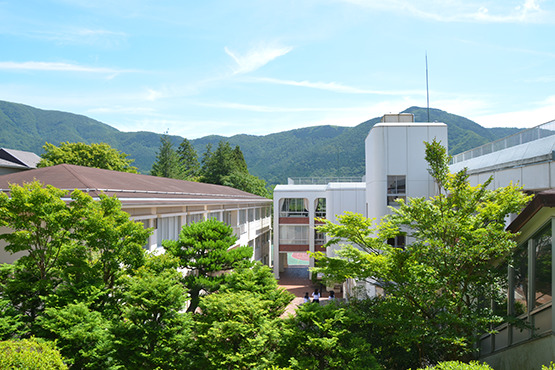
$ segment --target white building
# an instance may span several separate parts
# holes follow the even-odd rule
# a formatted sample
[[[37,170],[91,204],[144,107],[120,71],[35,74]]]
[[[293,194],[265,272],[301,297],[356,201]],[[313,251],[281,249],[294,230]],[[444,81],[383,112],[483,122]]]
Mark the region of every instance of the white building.
[[[151,251],[161,250],[161,240],[176,240],[183,225],[212,218],[222,221],[232,227],[238,239],[236,245],[253,247],[253,258],[267,265],[270,261],[271,225],[271,200],[225,186],[192,182],[167,178],[121,172],[64,164],[55,166],[23,171],[0,176],[0,191],[9,193],[9,185],[35,181],[70,191],[78,189],[87,193],[97,200],[101,193],[111,196],[116,195],[122,205],[122,209],[130,215],[131,219],[142,222],[147,227],[152,227],[154,231],[145,248]],[[0,243],[0,263],[11,263],[21,255],[7,253]],[[0,233],[7,232],[6,228],[0,228]]]
[[[440,141],[443,145],[447,145],[447,126],[442,123],[414,123],[412,114],[391,114],[383,116],[382,121],[372,128],[365,142],[366,162],[366,179],[359,182],[329,182],[317,185],[312,184],[308,185],[297,184],[279,185],[274,189],[274,273],[277,279],[287,264],[286,254],[292,252],[318,251],[325,242],[324,235],[317,233],[314,228],[317,223],[314,217],[320,217],[335,222],[337,216],[347,211],[359,213],[378,220],[389,212],[388,206],[395,206],[394,199],[401,197],[420,197],[433,195],[434,183],[427,170],[428,166],[425,160],[425,142]],[[328,255],[333,256],[337,248],[329,247],[324,250]],[[398,240],[392,242],[403,244],[404,240]],[[308,265],[315,265],[312,258]]]

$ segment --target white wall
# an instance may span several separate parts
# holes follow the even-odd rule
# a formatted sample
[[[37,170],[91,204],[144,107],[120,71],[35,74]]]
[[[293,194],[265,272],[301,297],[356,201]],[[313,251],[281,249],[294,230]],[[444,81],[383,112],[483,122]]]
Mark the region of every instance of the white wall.
[[[365,142],[366,164],[366,189],[367,217],[378,219],[390,212],[387,206],[387,176],[406,176],[406,197],[427,197],[434,194],[434,183],[427,171],[428,165],[425,159],[425,142],[431,142],[434,138],[447,146],[447,126],[442,123],[379,123],[372,128]]]

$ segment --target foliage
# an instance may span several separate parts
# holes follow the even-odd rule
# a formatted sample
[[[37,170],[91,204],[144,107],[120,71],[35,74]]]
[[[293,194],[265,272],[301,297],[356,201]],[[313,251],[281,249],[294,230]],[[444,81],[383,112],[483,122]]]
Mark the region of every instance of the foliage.
[[[372,348],[355,330],[358,321],[352,310],[336,302],[323,305],[310,303],[304,304],[297,309],[295,316],[290,316],[286,319],[282,330],[281,345],[277,362],[281,366],[289,365],[294,369],[377,369],[381,368],[372,353]]]
[[[44,336],[56,341],[58,347],[72,368],[83,369],[106,369],[115,368],[112,344],[114,337],[110,330],[110,321],[102,317],[100,312],[90,310],[84,302],[78,302],[59,308],[50,307],[45,310],[45,314],[38,319],[39,324],[45,332]]]
[[[542,370],[551,370],[555,369],[555,363],[551,362],[549,366],[543,365],[542,366]]]
[[[179,280],[181,273],[176,270],[174,261],[169,260],[168,256],[150,256],[146,264],[138,269],[134,275],[121,278],[122,294],[120,303],[121,313],[121,318],[113,323],[113,332],[116,339],[114,344],[116,355],[120,362],[131,368],[138,369],[148,369],[159,368],[163,369],[188,368],[188,349],[190,345],[191,329],[192,322],[189,314],[183,312],[186,300],[186,291],[181,285]]]
[[[438,185],[438,195],[430,199],[416,198],[398,202],[398,207],[392,208],[393,213],[382,220],[377,231],[369,228],[371,222],[360,216],[347,214],[338,218],[339,226],[328,221],[320,230],[336,238],[344,238],[360,248],[351,245],[338,252],[339,257],[328,258],[319,253],[319,267],[314,271],[324,273],[331,280],[350,278],[371,280],[387,292],[381,303],[393,314],[382,313],[382,318],[400,326],[399,318],[412,325],[393,333],[395,340],[408,350],[418,349],[418,361],[414,364],[464,358],[471,352],[475,333],[485,331],[500,320],[483,301],[497,300],[506,287],[506,270],[498,267],[506,264],[515,245],[512,234],[504,231],[504,219],[507,214],[518,211],[529,199],[516,187],[510,186],[492,191],[488,190],[489,181],[476,187],[469,186],[465,170],[450,175],[447,167],[448,159],[443,146],[435,142],[426,145],[426,153],[430,166],[430,172]],[[412,242],[403,249],[392,247],[385,243],[387,239],[405,232]]]
[[[225,279],[217,293],[212,294],[202,297],[200,302],[201,314],[195,315],[197,338],[195,353],[198,353],[197,366],[203,365],[212,368],[266,368],[272,361],[279,342],[281,323],[280,316],[293,298],[291,294],[279,288],[270,268],[257,262],[243,261],[233,271],[225,275]]]
[[[83,301],[104,307],[114,302],[114,281],[122,274],[144,263],[143,247],[151,230],[145,230],[142,224],[129,220],[129,215],[121,210],[121,205],[116,198],[101,196],[99,201],[95,201],[89,196],[78,190],[72,192],[67,203],[62,199],[68,196],[67,191],[33,182],[22,186],[14,185],[10,187],[10,198],[4,193],[0,194],[0,224],[7,227],[11,232],[0,234],[0,239],[8,242],[4,249],[12,253],[25,252],[10,268],[3,269],[0,297],[9,301],[8,308],[28,323],[30,332],[35,332],[35,320],[44,310],[46,306],[61,307],[76,300]]]
[[[12,340],[0,342],[0,368],[5,369],[40,370],[60,370],[69,368],[64,363],[60,354],[53,344],[46,342],[42,342],[35,339],[25,339],[21,340]]]
[[[138,173],[137,168],[130,165],[135,161],[132,159],[127,159],[129,155],[118,150],[105,143],[94,143],[89,145],[82,142],[71,143],[69,142],[62,142],[59,147],[47,142],[43,147],[44,152],[41,157],[42,158],[36,167],[46,167],[61,164],[70,164],[82,166],[98,168],[123,172]]]
[[[179,157],[173,146],[174,145],[166,133],[160,137],[160,144],[159,149],[156,155],[156,159],[152,166],[150,173],[153,176],[181,179],[183,178],[183,172]]]
[[[488,364],[472,361],[469,363],[465,363],[457,361],[449,361],[447,362],[441,362],[436,365],[432,367],[429,366],[425,368],[418,370],[493,370]]]
[[[180,267],[187,270],[187,275],[182,279],[189,292],[191,300],[188,312],[194,312],[197,307],[201,290],[210,293],[216,291],[224,278],[220,273],[233,267],[237,262],[248,259],[252,256],[252,249],[248,247],[239,247],[231,249],[237,240],[231,227],[215,219],[183,226],[177,241],[165,240],[161,243],[169,254],[178,258]]]
[[[221,140],[213,153],[212,146],[208,145],[202,159],[201,180],[203,182],[228,186],[257,195],[265,197],[271,196],[266,188],[266,182],[250,174],[242,152],[239,146],[231,148],[229,142]]]
[[[183,175],[184,179],[189,180],[194,180],[198,178],[200,169],[200,164],[198,160],[198,155],[196,151],[189,141],[185,137],[178,147],[177,152],[180,163],[182,167]]]

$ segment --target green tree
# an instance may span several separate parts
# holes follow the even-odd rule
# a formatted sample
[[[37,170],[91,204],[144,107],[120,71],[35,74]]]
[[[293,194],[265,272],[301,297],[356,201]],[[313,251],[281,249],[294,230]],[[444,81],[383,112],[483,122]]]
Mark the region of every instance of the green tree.
[[[180,282],[181,274],[177,269],[177,262],[167,255],[149,256],[145,265],[141,267],[132,275],[124,276],[120,282],[122,292],[120,298],[121,317],[114,322],[112,331],[117,339],[114,343],[117,359],[127,367],[135,369],[167,369],[190,368],[190,362],[189,350],[191,343],[191,334],[192,322],[190,314],[183,312],[187,297],[187,292]]]
[[[156,155],[156,159],[152,166],[151,173],[152,176],[156,176],[179,179],[183,179],[183,173],[177,152],[174,148],[169,136],[165,134],[160,137],[160,144],[159,149]]]
[[[38,319],[41,328],[45,331],[43,335],[56,342],[58,347],[72,368],[83,369],[116,369],[117,365],[114,358],[115,352],[113,345],[115,338],[111,331],[111,322],[102,316],[100,312],[92,310],[83,302],[77,302],[58,308],[50,307],[45,310],[45,314]]]
[[[232,148],[229,142],[221,140],[213,153],[211,146],[208,145],[203,157],[201,172],[201,181],[203,182],[228,186],[247,192],[265,197],[270,197],[270,193],[266,188],[266,182],[250,174],[243,154],[239,146]]]
[[[181,164],[184,179],[189,180],[197,180],[199,175],[200,165],[197,153],[193,147],[185,137],[180,144],[177,150],[178,157]]]
[[[128,159],[128,154],[119,151],[104,143],[99,143],[87,144],[80,142],[76,143],[62,142],[59,147],[47,142],[43,147],[44,151],[38,164],[37,167],[46,167],[61,164],[68,164],[105,169],[123,172],[138,173],[137,168],[130,165],[135,161],[132,159]]]
[[[191,299],[188,311],[193,313],[198,305],[200,292],[203,290],[209,293],[216,291],[225,277],[219,273],[232,268],[237,262],[251,258],[252,252],[250,247],[242,246],[231,249],[235,244],[237,240],[231,227],[215,219],[183,226],[177,241],[165,240],[161,243],[168,253],[178,258],[180,267],[186,269],[187,273],[184,279],[184,284],[188,288]]]
[[[10,301],[9,307],[14,309],[30,326],[33,333],[35,319],[44,311],[46,303],[50,306],[62,306],[75,300],[93,301],[102,306],[113,300],[114,281],[123,271],[136,268],[144,263],[143,247],[151,230],[145,230],[142,224],[129,220],[129,215],[121,210],[121,205],[116,198],[101,196],[99,201],[95,201],[88,195],[78,190],[72,192],[67,202],[68,191],[34,182],[10,186],[10,197],[5,193],[0,194],[0,225],[8,227],[9,231],[0,235],[0,239],[6,242],[5,250],[12,253],[25,252],[2,277],[0,296]]]
[[[195,344],[196,362],[196,367],[221,368],[256,368],[265,369],[272,363],[279,343],[282,323],[280,317],[293,298],[291,294],[279,287],[269,267],[264,266],[257,262],[244,261],[236,265],[233,271],[225,275],[225,279],[216,293],[205,296],[200,299],[201,314],[194,315],[197,340]]]
[[[419,348],[419,353],[417,366],[425,362],[463,358],[472,351],[476,332],[481,332],[500,320],[484,302],[497,299],[506,289],[506,269],[501,268],[508,260],[515,246],[513,235],[505,231],[505,217],[510,213],[518,212],[529,199],[515,185],[488,191],[490,180],[474,188],[468,184],[466,170],[450,175],[448,168],[449,159],[443,146],[434,141],[426,144],[426,157],[430,166],[429,170],[438,185],[438,195],[429,199],[413,198],[405,202],[400,200],[390,215],[383,219],[377,231],[371,228],[372,221],[358,215],[348,214],[338,217],[339,225],[328,221],[319,229],[333,237],[331,244],[342,238],[350,241],[353,245],[343,247],[338,253],[338,257],[327,257],[318,253],[319,267],[314,271],[324,273],[328,279],[339,281],[349,278],[370,280],[384,288],[386,294],[381,302],[394,312],[389,318],[400,317],[411,324],[407,330],[397,330],[396,340],[406,348]],[[389,246],[386,240],[404,232],[412,242],[402,249]]]
[[[34,369],[49,370],[63,370],[68,368],[59,352],[52,343],[44,342],[34,339],[26,339],[22,340],[12,340],[0,342],[0,369],[17,369],[30,370]]]
[[[276,360],[277,364],[281,366],[289,365],[294,369],[381,369],[368,342],[360,335],[357,327],[359,321],[354,311],[347,306],[343,306],[335,301],[326,305],[314,304],[304,304],[297,309],[296,314],[285,319],[280,340],[279,354]]]

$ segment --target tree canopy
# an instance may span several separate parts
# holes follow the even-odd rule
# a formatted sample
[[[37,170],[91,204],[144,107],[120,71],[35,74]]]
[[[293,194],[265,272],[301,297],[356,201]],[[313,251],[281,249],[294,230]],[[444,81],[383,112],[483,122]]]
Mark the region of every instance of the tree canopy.
[[[130,165],[135,161],[132,159],[128,159],[128,154],[119,151],[104,143],[99,143],[87,144],[80,142],[75,143],[65,142],[61,143],[59,147],[47,142],[43,147],[44,151],[38,164],[37,167],[46,167],[61,164],[68,164],[105,169],[123,172],[138,173],[137,168]]]
[[[499,301],[506,290],[507,272],[506,265],[516,245],[512,234],[505,231],[505,217],[510,213],[518,212],[529,199],[518,187],[510,186],[493,190],[487,190],[491,179],[476,187],[468,185],[466,170],[450,175],[448,167],[449,159],[443,146],[436,141],[426,144],[426,157],[430,167],[429,171],[438,186],[438,195],[429,199],[417,198],[398,200],[397,206],[392,208],[392,214],[384,217],[375,230],[372,221],[356,214],[345,214],[338,217],[339,225],[328,221],[318,229],[330,235],[334,244],[340,239],[352,242],[337,252],[338,257],[327,257],[322,253],[317,254],[318,266],[314,271],[323,273],[329,280],[342,281],[347,278],[368,281],[384,290],[385,294],[378,306],[396,314],[389,316],[391,326],[396,328],[394,335],[398,343],[404,343],[406,348],[419,348],[420,362],[462,358],[472,351],[476,332],[484,331],[500,320],[484,302]],[[386,240],[405,233],[409,242],[402,248],[390,246]],[[381,316],[387,314],[379,310]]]
[[[231,227],[215,219],[183,226],[177,241],[167,240],[163,241],[163,245],[169,254],[178,258],[180,267],[186,269],[187,273],[183,280],[185,285],[188,288],[191,300],[188,312],[194,312],[198,305],[200,292],[203,290],[209,293],[217,290],[224,277],[216,273],[233,268],[239,261],[248,260],[253,255],[250,247],[241,246],[231,249],[237,240]]]

